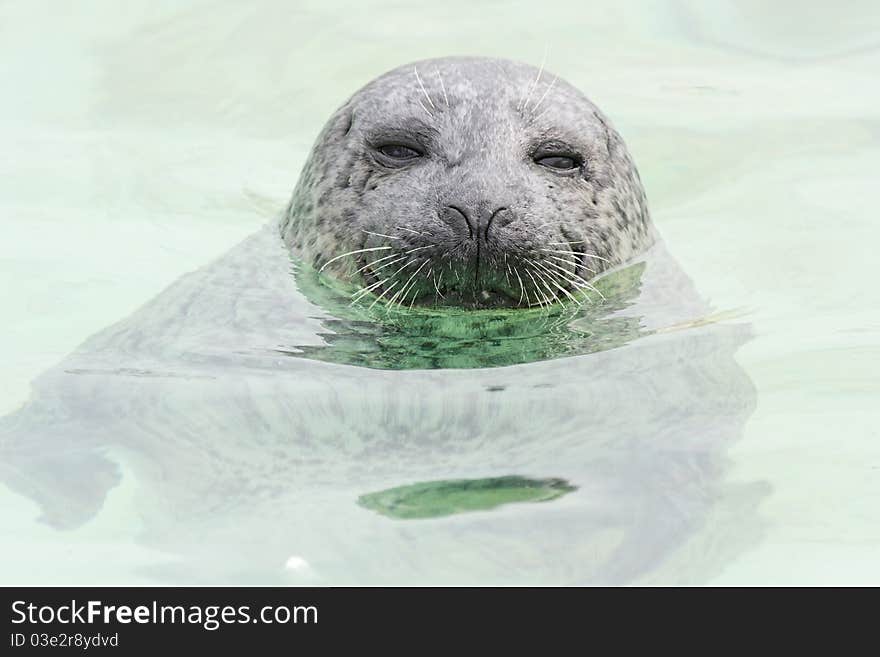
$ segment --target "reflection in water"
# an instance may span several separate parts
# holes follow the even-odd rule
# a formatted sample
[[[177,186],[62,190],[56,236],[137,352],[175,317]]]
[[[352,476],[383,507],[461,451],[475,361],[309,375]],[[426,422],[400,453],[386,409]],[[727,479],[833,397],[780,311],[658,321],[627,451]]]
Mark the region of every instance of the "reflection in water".
[[[57,368],[38,378],[30,404],[0,422],[0,477],[10,487],[38,502],[50,526],[72,532],[98,513],[123,470],[136,479],[140,543],[175,557],[145,573],[160,582],[292,582],[345,583],[621,583],[639,581],[698,582],[714,574],[759,535],[753,508],[766,490],[759,484],[726,485],[722,479],[725,453],[754,407],[754,387],[732,356],[750,335],[746,325],[701,323],[707,312],[687,279],[661,247],[605,283],[610,301],[545,331],[555,318],[524,313],[475,320],[443,313],[399,316],[382,326],[355,319],[299,281],[306,298],[290,278],[290,262],[271,225],[204,269],[184,277],[129,318],[91,338]],[[502,505],[487,513],[440,514],[413,524],[366,511],[357,500],[376,510],[410,482],[497,480],[514,472],[528,479],[564,478],[572,491],[545,503]],[[478,504],[488,509],[508,493],[487,492]],[[424,497],[425,509],[444,510],[443,505]],[[284,570],[293,553],[302,568]]]
[[[392,518],[409,519],[438,517],[473,511],[490,510],[502,505],[518,502],[542,502],[552,500],[577,489],[564,480],[555,478],[538,480],[517,476],[508,476],[483,479],[424,482],[363,495],[358,500],[358,504]]]
[[[372,306],[372,295],[357,307],[350,304],[351,290],[335,286],[325,277],[321,277],[312,269],[300,264],[297,268],[297,285],[308,299],[332,314],[323,323],[326,330],[320,334],[325,343],[319,346],[299,346],[293,349],[279,349],[282,353],[316,360],[383,369],[440,369],[506,366],[598,351],[620,346],[644,334],[636,317],[610,317],[611,312],[627,307],[637,295],[644,264],[640,263],[622,269],[602,278],[596,285],[597,292],[583,298],[582,306],[557,304],[549,309],[518,309],[468,310],[452,308],[412,308],[390,312],[383,306]]]

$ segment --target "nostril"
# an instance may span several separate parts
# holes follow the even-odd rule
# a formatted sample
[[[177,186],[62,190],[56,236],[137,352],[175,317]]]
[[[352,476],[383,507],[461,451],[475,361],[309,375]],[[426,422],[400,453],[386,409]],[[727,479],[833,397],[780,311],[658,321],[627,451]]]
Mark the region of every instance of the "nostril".
[[[485,230],[486,237],[488,237],[489,228],[494,224],[498,226],[506,226],[513,220],[513,216],[507,207],[499,207],[491,214],[487,222]]]
[[[498,207],[489,213],[489,205],[485,203],[479,203],[476,210],[469,213],[460,206],[452,205],[444,206],[439,214],[442,220],[458,233],[463,234],[466,225],[469,239],[488,239],[490,229],[499,226],[503,227],[509,224],[515,219],[515,215],[505,206]]]
[[[443,217],[445,221],[455,229],[459,230],[463,227],[462,224],[467,226],[470,238],[472,238],[474,233],[472,224],[466,212],[459,207],[450,205],[444,208]]]

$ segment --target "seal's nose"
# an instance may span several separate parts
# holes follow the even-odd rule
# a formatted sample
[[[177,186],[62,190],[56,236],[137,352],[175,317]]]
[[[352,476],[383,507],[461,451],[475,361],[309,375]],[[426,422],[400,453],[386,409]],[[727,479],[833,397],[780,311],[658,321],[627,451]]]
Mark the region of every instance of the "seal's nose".
[[[449,205],[444,207],[440,213],[440,218],[462,236],[467,230],[467,236],[471,239],[488,239],[490,229],[496,223],[509,223],[509,219],[505,219],[509,213],[507,206],[495,207],[488,204],[480,204],[476,209],[470,209],[457,205]]]
[[[462,236],[466,230],[469,238],[474,238],[474,227],[466,211],[460,207],[452,205],[442,208],[440,214],[440,218],[452,228],[458,234]]]

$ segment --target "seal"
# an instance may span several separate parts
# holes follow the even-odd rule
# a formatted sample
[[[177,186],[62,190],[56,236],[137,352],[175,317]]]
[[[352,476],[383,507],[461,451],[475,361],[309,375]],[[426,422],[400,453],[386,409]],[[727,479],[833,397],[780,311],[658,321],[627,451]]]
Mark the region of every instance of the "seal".
[[[396,68],[364,86],[333,114],[318,137],[279,225],[284,242],[294,254],[315,268],[361,287],[355,299],[384,300],[387,305],[541,306],[598,293],[592,281],[602,273],[644,252],[655,240],[642,183],[626,145],[605,115],[575,87],[542,69],[511,61],[483,58],[446,58],[421,61]]]
[[[68,550],[70,531],[85,535],[111,521],[120,556],[101,563],[101,580],[130,581],[133,576],[162,584],[544,584],[703,584],[761,537],[760,505],[771,489],[761,482],[728,481],[729,452],[756,404],[756,388],[735,356],[752,334],[748,325],[704,321],[710,308],[660,239],[643,254],[593,282],[607,300],[582,307],[516,308],[519,284],[512,274],[513,308],[429,307],[443,298],[429,289],[415,311],[372,315],[351,304],[348,286],[315,271],[322,266],[357,280],[368,262],[379,277],[408,261],[380,269],[388,253],[433,254],[413,280],[421,284],[433,265],[440,291],[452,298],[469,262],[478,261],[482,278],[493,272],[487,253],[514,253],[519,238],[540,256],[594,253],[612,261],[584,259],[599,271],[640,248],[634,221],[614,209],[614,201],[625,207],[622,184],[609,161],[636,177],[617,140],[561,83],[532,72],[522,78],[514,65],[452,60],[405,70],[406,85],[387,80],[384,92],[363,95],[335,118],[309,166],[294,204],[302,204],[284,230],[292,245],[319,265],[291,267],[291,253],[279,236],[274,199],[265,226],[198,270],[187,273],[137,310],[97,333],[34,381],[29,402],[0,421],[0,496],[13,509],[12,545],[51,558],[15,563],[17,579],[58,567],[68,579],[94,574],[94,550]],[[365,150],[369,126],[389,128],[380,111],[437,129],[444,148],[426,140],[406,146],[425,148],[418,160],[393,168],[378,161],[408,152]],[[521,101],[523,114],[559,130],[584,161],[572,172],[525,158],[538,138],[525,121],[512,119]],[[499,500],[534,498],[567,490],[564,498],[489,510]],[[490,112],[500,93],[479,71],[522,96]],[[440,211],[452,203],[482,233],[471,239],[468,229]],[[479,199],[512,209],[481,225]],[[421,264],[419,259],[391,292],[373,288],[387,303]],[[537,285],[525,275],[523,304],[536,304]],[[449,510],[483,509],[469,519],[444,517]],[[428,505],[434,519],[405,519]],[[347,249],[389,247],[340,257]],[[375,515],[378,509],[398,514],[394,521]],[[520,484],[544,487],[530,494]]]

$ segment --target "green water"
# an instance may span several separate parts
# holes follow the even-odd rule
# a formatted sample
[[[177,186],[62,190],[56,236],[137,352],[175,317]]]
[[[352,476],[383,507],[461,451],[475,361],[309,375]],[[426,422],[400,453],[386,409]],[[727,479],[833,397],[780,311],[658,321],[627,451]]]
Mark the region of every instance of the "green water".
[[[498,478],[426,482],[365,494],[358,499],[358,503],[364,507],[391,518],[408,519],[441,517],[459,513],[490,510],[505,504],[551,501],[577,488],[560,479],[534,480],[517,476],[507,476]]]
[[[385,369],[435,369],[499,367],[582,354],[619,347],[649,332],[640,327],[638,317],[609,317],[613,312],[626,308],[638,294],[643,265],[635,264],[606,275],[594,282],[598,292],[579,296],[580,307],[575,301],[554,304],[548,308],[481,310],[466,310],[450,307],[388,309],[381,301],[374,306],[372,294],[352,306],[351,295],[358,289],[345,286],[300,263],[296,268],[296,281],[299,289],[313,303],[326,311],[331,317],[321,322],[325,330],[319,334],[326,343],[320,346],[297,346],[280,349],[281,354],[335,363]]]

